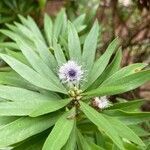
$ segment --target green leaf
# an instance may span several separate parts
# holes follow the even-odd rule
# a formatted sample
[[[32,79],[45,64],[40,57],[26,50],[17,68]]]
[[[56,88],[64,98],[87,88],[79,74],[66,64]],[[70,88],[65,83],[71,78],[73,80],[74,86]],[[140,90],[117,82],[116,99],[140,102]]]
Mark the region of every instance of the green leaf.
[[[21,38],[17,40],[17,44],[20,48],[22,52],[28,61],[37,72],[42,76],[46,78],[51,82],[57,85],[62,88],[64,88],[57,77],[56,76],[53,72],[43,61],[38,55],[35,51],[32,50],[32,48],[25,44],[24,39]]]
[[[45,63],[46,65],[47,63],[47,67],[48,65],[51,69],[55,69],[57,67],[57,63],[55,58],[54,57],[45,43],[41,40],[36,37],[33,39],[33,40],[36,47],[36,49],[35,49],[39,54],[42,59]]]
[[[135,143],[136,144],[143,146],[145,146],[145,145],[141,139],[128,127],[122,122],[117,119],[111,117],[105,116],[110,123],[111,121],[111,124],[116,131],[117,131],[119,136],[128,140]]]
[[[41,150],[43,146],[43,144],[46,138],[47,134],[48,133],[43,132],[42,133],[31,137],[32,138],[29,138],[26,140],[14,146],[15,147],[11,150]]]
[[[5,48],[16,49],[18,50],[18,47],[16,43],[12,42],[2,42],[4,43],[0,43],[0,48],[4,48],[5,50]]]
[[[66,17],[65,11],[63,8],[58,14],[55,20],[54,24],[53,33],[56,38],[57,40],[59,36],[60,35],[64,25],[64,20]]]
[[[82,65],[86,67],[87,73],[88,74],[90,70],[94,63],[96,48],[97,48],[97,44],[99,33],[99,26],[98,21],[96,21],[93,26],[85,40],[83,48],[82,59],[83,64]]]
[[[136,73],[138,71],[143,69],[147,64],[141,63],[134,63],[136,64],[132,64],[121,69],[111,76],[100,85],[101,86],[107,85],[110,84],[117,82],[115,81],[117,80],[132,74]]]
[[[44,31],[48,42],[49,46],[52,46],[52,42],[53,32],[53,24],[51,18],[46,14],[45,13],[44,20]]]
[[[121,63],[122,58],[122,54],[121,49],[119,49],[114,58],[112,61],[105,70],[98,78],[93,84],[94,85],[90,86],[90,89],[93,89],[100,85],[102,82],[108,78],[113,74],[119,70]]]
[[[28,15],[27,21],[27,25],[29,29],[33,32],[35,37],[37,37],[43,41],[44,41],[44,39],[41,32],[38,27],[34,20],[29,16]]]
[[[85,99],[92,96],[96,96],[113,95],[123,93],[134,89],[140,86],[150,80],[150,70],[147,70],[139,72],[129,75],[117,80],[112,84],[103,86],[85,93],[82,95],[87,95],[87,97],[85,97]]]
[[[66,59],[63,51],[59,43],[58,45],[55,38],[53,41],[54,41],[53,44],[54,50],[54,54],[58,64],[60,66],[65,63],[66,63]]]
[[[7,85],[11,85],[24,88],[31,89],[36,89],[35,85],[34,87],[28,82],[24,80],[21,76],[16,73],[12,71],[8,71],[10,72],[0,72],[0,84]]]
[[[37,102],[37,103],[39,102],[48,101],[52,99],[57,99],[57,97],[53,95],[52,94],[48,96],[41,94],[37,92],[32,91],[25,89],[11,86],[1,85],[0,86],[0,97],[5,99],[14,101],[15,102],[24,102],[24,101],[28,102],[32,101],[33,102]]]
[[[86,25],[84,25],[84,21],[85,21],[86,14],[83,14],[79,16],[73,21],[73,23],[77,31],[80,32],[86,28]]]
[[[48,82],[50,81],[44,78],[32,69],[24,64],[13,58],[9,56],[4,54],[0,54],[1,58],[13,69],[25,79],[36,86],[42,88],[49,90],[54,91],[65,93],[67,92],[63,90],[54,84],[50,82]]]
[[[6,147],[13,144],[17,143],[26,139],[47,129],[54,125],[58,117],[57,113],[56,115],[52,114],[53,115],[49,115],[35,118],[23,117],[15,121],[8,124],[1,128],[0,129],[0,146],[1,148]]]
[[[125,102],[117,103],[114,104],[108,108],[107,109],[107,110],[118,109],[129,111],[133,111],[139,109],[141,105],[145,103],[145,100],[144,99],[140,99],[138,100],[134,100]]]
[[[52,112],[64,107],[65,106],[72,100],[70,99],[66,99],[62,100],[57,100],[49,101],[45,103],[42,104],[44,105],[38,105],[40,106],[36,108],[36,111],[35,109],[32,113],[31,111],[31,114],[28,116],[35,117],[45,114]]]
[[[17,117],[8,116],[10,117],[2,116],[0,116],[0,128],[1,128],[7,124],[8,124],[16,120],[17,119],[19,118]]]
[[[74,26],[71,22],[68,22],[68,47],[69,51],[70,59],[75,60],[80,62],[81,58],[81,49],[80,42],[77,31],[76,30]]]
[[[6,50],[6,51],[8,55],[13,57],[14,58],[15,58],[21,62],[29,66],[31,66],[27,60],[21,52],[17,52],[7,49]]]
[[[99,113],[91,107],[84,103],[85,102],[80,101],[80,108],[88,118],[88,119],[96,125],[99,129],[101,131],[105,132],[105,134],[109,136],[114,143],[122,150],[126,150],[125,149],[121,140],[117,132],[116,131],[112,126],[110,122],[100,113]]]
[[[0,116],[26,116],[28,115],[41,104],[41,106],[44,102],[45,104],[45,101],[37,103],[33,102],[0,102]]]
[[[76,110],[72,109],[72,110],[63,114],[56,123],[53,129],[50,134],[46,140],[46,141],[43,147],[43,150],[59,150],[64,146],[68,139],[73,128],[75,121],[75,119],[73,118],[69,118],[69,115],[72,115],[72,112],[74,116],[74,111]]]
[[[83,85],[82,89],[85,90],[91,85],[92,85],[95,80],[101,75],[108,64],[111,57],[114,51],[118,48],[119,44],[119,42],[118,38],[117,38],[113,40],[109,45],[105,52],[94,64],[91,71],[90,72],[89,76],[88,77],[88,82],[85,83],[85,85]],[[90,57],[85,59],[88,61],[89,64],[89,59],[91,56],[90,55],[87,57]]]
[[[88,150],[91,150],[91,147],[90,146],[84,137],[78,129],[77,130],[77,142],[79,147],[81,147],[81,150],[86,150],[84,149]]]
[[[10,102],[0,102],[0,116],[25,116],[29,115],[31,117],[35,117],[49,113],[53,112],[62,108],[67,105],[70,101],[71,100],[66,99],[64,100],[55,100],[39,101],[32,101]]]
[[[64,150],[74,150],[76,146],[76,125],[75,123],[69,138],[67,142],[63,148],[61,149]]]
[[[150,113],[148,112],[139,112],[141,111],[137,112],[128,112],[121,110],[116,109],[114,110],[104,111],[105,113],[106,114],[110,116],[116,117],[117,118],[123,122],[128,125],[137,124],[148,120],[150,115]]]
[[[150,132],[145,130],[146,129],[144,129],[139,125],[129,125],[130,128],[140,137],[145,137],[150,136]]]

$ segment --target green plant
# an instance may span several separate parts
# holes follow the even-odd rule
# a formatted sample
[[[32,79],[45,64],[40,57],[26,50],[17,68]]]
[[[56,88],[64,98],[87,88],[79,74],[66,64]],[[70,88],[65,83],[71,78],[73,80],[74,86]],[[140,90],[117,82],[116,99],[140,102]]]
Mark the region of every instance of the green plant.
[[[25,18],[20,16],[22,24],[18,23],[14,25],[8,25],[9,29],[4,29],[0,30],[4,34],[11,38],[15,42],[3,43],[5,50],[0,56],[12,69],[5,70],[1,67],[0,78],[0,148],[11,146],[15,150],[29,149],[44,150],[71,150],[75,149],[82,150],[92,150],[115,149],[128,150],[133,149],[138,150],[146,149],[145,143],[139,138],[140,134],[136,129],[139,128],[138,124],[148,119],[150,113],[140,111],[139,106],[145,101],[141,100],[111,104],[107,101],[109,96],[126,92],[136,88],[150,80],[150,70],[145,70],[146,64],[140,63],[133,64],[124,68],[120,69],[121,56],[122,56],[118,38],[112,41],[104,53],[100,58],[95,59],[95,56],[100,27],[97,20],[83,42],[84,44],[80,44],[80,34],[83,24],[76,21],[72,22],[68,21],[64,11],[61,11],[54,22],[53,22],[49,16],[45,15],[44,22],[44,36],[31,17]],[[144,135],[148,133],[143,130]],[[114,57],[110,63],[112,56]]]

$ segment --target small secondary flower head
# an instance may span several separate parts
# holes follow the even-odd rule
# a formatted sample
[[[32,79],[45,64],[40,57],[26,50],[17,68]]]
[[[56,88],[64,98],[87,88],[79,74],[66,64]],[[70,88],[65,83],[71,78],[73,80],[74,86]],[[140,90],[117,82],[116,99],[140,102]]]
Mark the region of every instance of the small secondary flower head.
[[[62,65],[59,69],[58,73],[60,80],[64,83],[66,83],[70,85],[73,84],[73,85],[80,84],[78,83],[82,80],[84,72],[82,69],[82,66],[79,66],[75,61],[69,60],[69,61]]]
[[[108,100],[106,96],[101,96],[103,97],[95,97],[93,103],[92,101],[93,106],[98,107],[98,108],[103,109],[109,107],[111,104]]]

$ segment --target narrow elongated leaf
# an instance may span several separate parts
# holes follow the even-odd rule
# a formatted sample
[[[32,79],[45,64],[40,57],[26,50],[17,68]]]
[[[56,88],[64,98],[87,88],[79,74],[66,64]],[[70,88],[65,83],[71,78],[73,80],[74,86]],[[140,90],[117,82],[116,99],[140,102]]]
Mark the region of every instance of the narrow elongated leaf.
[[[54,54],[56,58],[58,65],[60,66],[66,62],[66,59],[63,51],[59,43],[58,45],[55,38],[53,44],[54,50]]]
[[[72,99],[66,99],[62,100],[56,100],[55,102],[55,100],[47,102],[48,103],[43,103],[43,105],[40,105],[40,106],[35,109],[37,110],[35,110],[32,112],[31,112],[30,116],[32,117],[36,117],[41,115],[49,113],[59,109],[67,105],[71,100]]]
[[[121,150],[125,150],[121,140],[118,134],[115,129],[114,129],[109,121],[100,113],[99,113],[95,110],[86,104],[84,102],[80,101],[80,106],[81,104],[80,109],[82,110],[89,120],[90,120],[100,129],[98,130],[104,131],[106,135],[108,135],[111,139]]]
[[[124,77],[135,73],[138,72],[138,71],[143,69],[147,64],[141,63],[134,63],[136,64],[132,64],[128,66],[121,69],[115,73],[102,83],[101,86],[102,86],[114,83],[115,82],[117,82],[115,81]]]
[[[43,150],[59,150],[64,146],[68,139],[73,128],[75,120],[74,118],[68,118],[70,114],[71,115],[74,114],[75,109],[70,110],[72,111],[67,112],[61,116],[57,122],[56,123],[53,129],[47,139],[43,147]]]
[[[77,31],[79,32],[86,28],[86,24],[85,26],[84,23],[86,15],[84,14],[83,14],[79,16],[73,21],[73,23]]]
[[[76,137],[77,139],[76,135],[77,137],[76,132],[76,125],[75,123],[69,138],[66,144],[65,145],[62,149],[63,150],[74,150],[76,147]]]
[[[13,69],[25,79],[31,83],[41,88],[47,89],[48,90],[55,91],[59,92],[66,93],[66,92],[57,86],[50,82],[48,82],[50,81],[44,78],[32,69],[24,64],[13,58],[9,56],[4,54],[0,54],[1,58],[7,63],[8,63],[11,68]]]
[[[14,117],[10,116],[12,117],[8,116],[10,117],[0,116],[0,128],[1,128],[7,124],[8,124],[16,120],[17,118],[18,120],[18,117]]]
[[[65,17],[65,12],[63,8],[58,14],[54,23],[54,26],[53,33],[57,40],[59,35],[60,35],[63,28],[64,23],[63,25]]]
[[[115,109],[117,110],[113,110],[105,111],[105,112],[107,115],[112,116],[117,118],[123,122],[128,125],[136,124],[149,120],[150,113],[148,112],[139,112],[141,111],[137,112],[128,112],[121,110],[119,110]]]
[[[42,103],[41,106],[44,102],[45,104],[45,101],[37,103],[33,102],[1,102],[0,105],[0,116],[25,116],[29,115],[32,111],[40,105],[40,103]]]
[[[51,45],[52,47],[52,43],[53,31],[53,24],[51,18],[46,14],[45,13],[44,20],[44,30],[47,40],[47,41],[50,47]]]
[[[77,130],[77,141],[78,145],[81,149],[82,150],[86,149],[87,150],[91,150],[91,147],[90,146],[84,137],[78,129]]]
[[[17,43],[25,57],[26,57],[28,61],[32,66],[39,74],[45,78],[46,78],[51,82],[63,88],[62,83],[61,85],[59,80],[53,72],[43,61],[38,55],[38,54],[31,49],[31,47],[29,47],[29,46],[25,44],[24,39],[21,39],[21,38],[17,40]]]
[[[139,109],[141,105],[145,103],[145,100],[144,99],[140,99],[138,100],[134,100],[120,103],[116,103],[111,106],[108,108],[106,109],[110,110],[115,109],[119,109],[129,111],[133,111]]]
[[[58,117],[58,115],[57,114],[53,115],[49,115],[35,118],[23,117],[13,122],[6,125],[1,128],[0,129],[0,148],[9,146],[10,145],[11,145],[24,140],[31,136],[32,136],[41,132],[53,126],[56,121]]]
[[[8,72],[0,72],[0,84],[5,85],[11,85],[24,88],[31,89],[36,89],[35,85],[33,88],[33,85],[28,82],[21,77],[21,76],[16,73],[12,71]]]
[[[22,53],[23,52],[17,52],[7,49],[6,50],[7,54],[15,58],[21,62],[29,66],[31,66],[27,60]]]
[[[28,15],[27,21],[27,25],[29,29],[33,32],[35,36],[42,40],[44,43],[45,41],[43,37],[42,34],[34,20],[29,16]]]
[[[138,87],[150,80],[150,70],[146,70],[144,71],[138,72],[134,74],[132,74],[130,75],[117,80],[112,84],[100,87],[94,90],[92,90],[83,94],[84,95],[92,96],[96,96],[113,95],[123,93],[129,91]]]
[[[83,66],[85,66],[87,71],[87,75],[88,74],[90,70],[93,65],[95,57],[95,53],[96,51],[98,38],[99,32],[99,26],[97,21],[96,21],[93,26],[91,30],[85,40],[83,48],[82,58]]]
[[[29,138],[21,143],[18,144],[13,147],[13,150],[41,150],[44,142],[46,138],[47,134],[48,133],[43,132],[42,133],[34,136],[30,138]]]
[[[3,49],[7,48],[10,49],[8,48],[13,49],[17,49],[18,51],[18,47],[16,43],[12,42],[2,42],[4,43],[0,43],[0,48],[5,48]]]
[[[30,35],[33,36],[30,40],[32,40],[31,44],[28,45],[30,48],[33,44],[33,42],[35,43],[35,46],[37,46],[31,49],[35,49],[38,52],[40,56],[43,60],[45,63],[46,64],[51,67],[55,67],[54,66],[56,67],[57,63],[56,65],[56,61],[53,56],[49,50],[49,49],[46,44],[44,39],[39,29],[36,24],[31,17],[30,18],[29,16],[27,21],[26,19],[21,17],[22,22],[30,29],[32,34]],[[26,34],[25,32],[24,34]]]
[[[53,95],[52,94],[48,96],[41,94],[40,93],[31,91],[26,89],[20,88],[9,86],[4,85],[0,85],[0,97],[5,99],[14,101],[15,102],[22,102],[26,101],[26,102],[30,101],[34,102],[33,101],[38,103],[38,102],[42,101],[46,101],[50,100],[57,99],[57,97]]]
[[[120,121],[117,119],[111,117],[105,116],[109,121],[113,127],[114,129],[115,127],[115,129],[118,133],[120,137],[125,138],[130,141],[134,142],[134,143],[142,146],[146,146],[145,145],[139,137],[128,127]]]
[[[71,22],[68,22],[68,47],[69,51],[70,59],[78,61],[80,61],[81,57],[81,48],[79,39],[78,34],[74,26]]]
[[[58,110],[62,108],[70,102],[69,98],[64,100],[55,100],[39,101],[32,101],[10,102],[1,102],[0,105],[0,116],[26,116],[28,115],[32,117],[35,117],[52,112]]]
[[[36,37],[33,39],[33,40],[36,47],[36,50],[39,54],[42,59],[45,63],[46,65],[47,63],[47,67],[48,65],[51,69],[55,69],[57,67],[57,63],[54,57],[45,43],[41,40]]]
[[[26,38],[31,40],[31,42],[33,37],[34,39],[34,34],[30,31],[32,30],[30,30],[25,26],[19,23],[15,22],[15,24],[19,33],[20,31]],[[16,33],[16,32],[15,31],[15,33]]]
[[[119,49],[114,58],[112,61],[105,70],[93,84],[94,85],[90,86],[90,89],[93,89],[99,86],[102,82],[108,78],[113,74],[119,70],[121,63],[122,58],[122,54],[121,49]]]
[[[93,67],[88,77],[88,82],[85,82],[85,83],[82,88],[84,90],[85,90],[91,85],[92,85],[95,80],[101,75],[108,64],[111,57],[113,53],[119,45],[119,41],[117,37],[116,39],[111,42],[103,55],[95,62]],[[89,59],[87,58],[86,58],[87,60]]]

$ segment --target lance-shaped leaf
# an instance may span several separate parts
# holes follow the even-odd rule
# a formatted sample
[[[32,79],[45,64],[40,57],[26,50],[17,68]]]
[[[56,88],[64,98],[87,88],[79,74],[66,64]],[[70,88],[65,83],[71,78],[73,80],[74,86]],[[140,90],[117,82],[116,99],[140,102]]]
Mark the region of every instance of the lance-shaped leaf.
[[[63,100],[56,100],[55,102],[55,100],[44,103],[42,105],[38,105],[40,106],[35,109],[37,110],[35,110],[32,112],[31,112],[30,116],[33,117],[35,117],[45,114],[55,111],[67,105],[71,100],[72,99],[65,99]]]
[[[100,86],[108,85],[117,82],[115,81],[124,77],[135,73],[141,70],[145,67],[147,66],[147,64],[141,63],[134,63],[136,64],[132,64],[121,69],[115,73],[103,82]]]
[[[0,97],[2,98],[16,102],[24,102],[24,101],[28,102],[32,101],[33,103],[33,101],[39,103],[37,102],[43,101],[41,102],[50,100],[54,99],[58,99],[57,100],[59,99],[53,94],[49,93],[49,95],[47,96],[40,93],[36,92],[21,88],[17,87],[2,85],[0,85]]]
[[[130,141],[135,143],[136,144],[143,146],[145,146],[145,145],[139,137],[128,127],[122,122],[115,118],[110,117],[106,116],[105,116],[109,121],[113,127],[118,133],[120,137],[125,138]]]
[[[118,109],[129,111],[139,110],[139,109],[142,105],[143,103],[144,105],[145,101],[144,99],[139,99],[140,100],[125,101],[127,102],[116,103],[114,104],[108,108],[107,109],[107,110]]]
[[[85,26],[84,23],[86,15],[84,14],[83,14],[79,16],[73,21],[73,23],[77,31],[79,32],[85,29],[86,28],[86,24]]]
[[[71,22],[68,22],[68,47],[69,51],[70,59],[78,61],[82,60],[81,59],[81,48],[79,39],[78,34],[74,26]]]
[[[139,112],[141,111],[135,112],[129,112],[117,109],[113,110],[109,110],[103,112],[106,112],[104,113],[110,116],[116,117],[117,118],[123,122],[128,125],[133,124],[137,124],[145,121],[149,119],[150,113],[148,112]]]
[[[98,38],[99,32],[99,26],[98,21],[96,21],[93,26],[85,40],[83,48],[82,59],[83,66],[85,66],[88,73],[89,73],[90,70],[93,65],[95,57],[95,53],[96,51]]]
[[[53,30],[53,24],[51,18],[46,14],[45,13],[44,20],[44,30],[48,44],[50,45],[48,46],[52,46],[52,42]]]
[[[119,49],[114,58],[112,61],[105,70],[98,78],[93,84],[93,85],[89,87],[89,89],[93,89],[99,86],[102,82],[108,78],[113,74],[119,70],[121,63],[122,58],[122,54],[121,49]]]
[[[70,101],[69,99],[57,100],[53,99],[55,100],[39,101],[29,101],[13,102],[1,102],[0,105],[0,116],[25,116],[30,115],[31,117],[35,117],[49,113],[53,112],[62,108],[67,105]]]
[[[118,38],[117,38],[113,40],[109,45],[105,52],[94,64],[91,71],[90,72],[89,76],[88,77],[88,82],[85,82],[85,83],[82,88],[84,90],[85,90],[91,85],[92,85],[95,80],[101,75],[108,64],[111,57],[114,51],[118,48],[119,44],[119,42]],[[90,57],[85,59],[87,59],[87,62],[91,56],[89,56]]]
[[[73,109],[68,112],[67,112],[61,116],[57,122],[56,123],[53,129],[50,134],[46,140],[46,141],[43,147],[43,150],[59,150],[64,146],[68,139],[73,128],[75,121],[75,117],[74,119],[75,112],[74,107]]]
[[[93,96],[97,96],[112,95],[123,93],[129,91],[138,87],[150,80],[150,70],[146,70],[144,71],[138,72],[122,78],[117,80],[112,84],[100,87],[94,90],[92,90],[83,94],[83,95],[87,95],[87,97]]]
[[[80,106],[81,104],[80,108],[90,121],[94,123],[98,128],[99,130],[104,132],[121,150],[125,150],[125,149],[121,140],[118,134],[109,121],[100,113],[99,113],[91,107],[84,103],[85,102],[80,101]]]
[[[55,57],[59,66],[60,66],[65,63],[66,63],[66,59],[63,51],[60,45],[60,43],[59,45],[54,37],[53,43],[54,51],[54,53]]]
[[[69,138],[67,142],[63,148],[61,149],[64,150],[74,150],[76,146],[76,137],[77,139],[76,135],[77,137],[76,132],[76,123],[75,123]]]
[[[54,24],[53,33],[57,40],[62,31],[65,25],[64,22],[65,19],[66,21],[66,15],[64,9],[62,9],[58,14],[54,22]]]
[[[79,146],[81,150],[87,149],[85,150],[91,150],[91,148],[89,144],[86,140],[85,138],[80,131],[80,130],[77,129],[77,140],[78,148]]]
[[[59,80],[54,73],[43,61],[38,55],[35,51],[33,51],[31,47],[27,45],[24,41],[25,40],[21,38],[17,40],[17,43],[22,52],[27,59],[28,61],[35,70],[42,76],[46,78],[51,82],[63,88],[62,84],[60,84]]]
[[[5,85],[13,85],[13,86],[25,88],[30,89],[36,89],[36,87],[32,87],[34,86],[28,82],[21,77],[21,76],[16,73],[12,71],[8,72],[0,72],[0,84]]]
[[[0,129],[0,148],[6,147],[13,144],[17,143],[26,139],[29,137],[39,133],[49,128],[54,125],[58,117],[58,114],[49,115],[35,118],[23,117],[12,122],[6,125],[1,128]]]
[[[0,54],[1,58],[7,63],[8,63],[11,68],[13,69],[25,79],[36,86],[41,88],[49,90],[54,91],[65,93],[67,92],[65,91],[64,90],[64,89],[59,88],[59,87],[52,83],[48,80],[45,78],[44,78],[39,74],[35,71],[26,65],[13,58],[9,56],[4,54]]]

